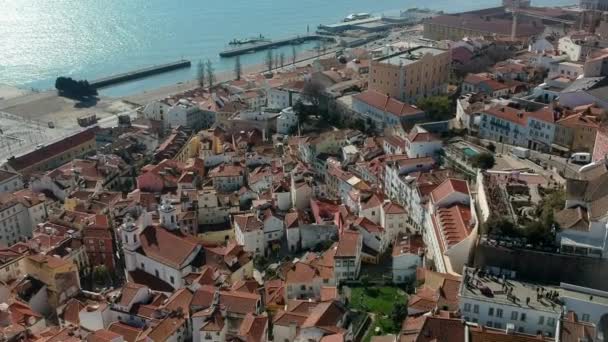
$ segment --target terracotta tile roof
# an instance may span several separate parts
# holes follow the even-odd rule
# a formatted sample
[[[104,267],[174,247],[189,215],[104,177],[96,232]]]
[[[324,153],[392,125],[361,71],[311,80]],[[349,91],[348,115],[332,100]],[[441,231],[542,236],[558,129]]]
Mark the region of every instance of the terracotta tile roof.
[[[453,246],[469,236],[471,231],[469,227],[471,217],[471,207],[460,204],[456,204],[449,207],[437,209],[437,212],[433,218],[434,225],[439,237],[441,237],[441,245],[444,251],[446,251]]]
[[[259,342],[266,341],[266,334],[268,323],[268,317],[264,316],[256,316],[249,312],[244,318],[239,329],[238,335],[242,337],[246,342]]]
[[[484,75],[486,74],[477,74],[469,73],[469,75],[468,73],[462,83],[466,83],[470,84],[477,85],[489,79],[489,78]]]
[[[410,167],[420,165],[431,165],[435,164],[435,160],[431,157],[414,158],[410,158],[406,156],[395,161],[398,166],[399,164],[399,167]]]
[[[332,301],[330,302],[323,302],[318,304],[311,310],[310,314],[307,318],[302,325],[302,328],[313,327],[319,327],[323,328],[328,327],[336,327],[337,323],[340,321],[347,310],[337,301]]]
[[[422,114],[423,111],[414,106],[402,102],[396,99],[373,90],[367,90],[354,96],[356,100],[366,103],[368,105],[400,117]]]
[[[493,79],[488,79],[482,82],[483,83],[487,86],[493,91],[496,91],[505,89],[510,88],[510,85],[505,82],[501,82]]]
[[[360,248],[359,244],[361,237],[360,233],[352,231],[345,231],[339,238],[339,240],[336,251],[335,257],[355,257],[361,251],[357,249]]]
[[[33,256],[28,256],[29,259],[36,262],[36,263],[49,265],[48,266],[48,267],[53,268],[58,268],[70,264],[70,262],[66,260],[52,256],[46,255],[31,255]]]
[[[258,311],[258,305],[261,300],[260,294],[253,294],[244,292],[228,291],[220,291],[220,295],[219,300],[221,306],[225,308],[228,312],[232,312],[240,314],[254,313]]]
[[[195,273],[191,273],[183,278],[188,284],[192,284],[196,283],[200,285],[214,285],[218,277],[216,274],[216,268],[210,265],[203,265],[200,272]]]
[[[143,330],[139,328],[135,327],[120,322],[116,322],[111,324],[108,328],[109,331],[113,332],[122,336],[126,342],[138,342],[143,334]]]
[[[452,178],[448,178],[431,192],[431,198],[434,203],[438,203],[453,193],[457,192],[468,196],[470,194],[469,192],[468,183],[464,180],[456,179]]]
[[[399,342],[415,342],[417,337],[423,326],[426,320],[427,316],[421,315],[419,316],[408,316],[402,324],[400,337]]]
[[[372,234],[374,234],[384,232],[384,228],[380,225],[376,224],[365,217],[358,217],[353,223],[354,225],[362,228],[368,232]]]
[[[596,328],[593,324],[586,322],[579,321],[575,312],[569,311],[562,319],[562,325],[560,333],[560,341],[567,342],[589,341],[593,341],[596,336]]]
[[[147,337],[155,341],[166,341],[177,332],[178,329],[182,328],[185,324],[184,318],[178,317],[167,317],[161,321],[158,325],[152,328],[148,334]]]
[[[465,341],[465,327],[461,319],[447,318],[432,316],[427,316],[416,341],[418,342],[447,341]]]
[[[554,219],[561,229],[570,229],[572,230],[588,232],[590,228],[588,218],[588,214],[586,209],[579,206],[577,207],[564,209],[555,213]]]
[[[398,236],[395,240],[393,245],[392,256],[394,257],[399,256],[405,254],[412,254],[419,255],[424,252],[425,245],[423,241],[422,236],[418,235],[407,235],[405,236]]]
[[[190,305],[196,308],[202,308],[206,309],[212,306],[216,289],[214,286],[207,285],[203,285],[203,286],[199,288],[194,292]]]
[[[552,338],[536,335],[530,335],[512,331],[508,333],[503,329],[498,329],[490,328],[482,325],[480,326],[469,326],[468,333],[469,331],[469,342],[521,342],[556,341]],[[562,338],[560,341],[564,341]],[[574,341],[580,341],[579,339]]]
[[[243,232],[250,232],[260,230],[264,227],[263,223],[253,214],[247,214],[243,215],[234,215],[234,221]]]
[[[198,312],[193,315],[195,317],[204,317],[204,321],[202,324],[200,331],[219,332],[223,330],[225,323],[225,321],[219,309],[215,308],[209,308]]]
[[[122,288],[120,299],[117,304],[122,305],[120,306],[128,307],[133,304],[132,302],[135,297],[139,291],[143,289],[147,289],[147,286],[131,282],[127,282]]]
[[[86,342],[111,342],[116,339],[122,338],[122,336],[114,332],[108,330],[102,329],[89,333],[86,338]]]
[[[308,317],[308,312],[304,313],[294,312],[289,312],[281,310],[273,317],[273,325],[282,326],[289,326],[294,323],[297,327],[301,327]]]
[[[587,115],[583,113],[579,113],[577,114],[569,115],[557,121],[557,124],[567,127],[574,128],[582,127],[586,127],[594,129],[599,129],[600,125],[596,117]]]
[[[63,320],[72,324],[76,326],[80,326],[80,321],[79,314],[81,310],[85,308],[85,305],[77,299],[71,298],[66,304],[63,311]]]
[[[220,177],[234,177],[243,176],[244,174],[244,169],[242,166],[238,165],[227,165],[221,164],[223,165],[218,166],[211,170],[210,171],[208,176],[211,178]]]
[[[282,306],[285,305],[285,283],[279,279],[267,281],[264,284],[266,306],[271,305],[278,305]]]
[[[18,172],[31,166],[60,154],[74,147],[82,144],[88,141],[94,142],[96,132],[98,128],[94,127],[82,131],[56,142],[49,144],[23,155],[13,158],[8,158],[8,164]]]
[[[320,342],[344,342],[345,340],[345,334],[340,332],[341,333],[337,333],[324,336],[320,339]]]
[[[383,206],[384,213],[387,214],[405,214],[406,210],[400,205],[396,203],[392,202],[386,202]]]
[[[337,300],[339,299],[339,296],[337,287],[333,286],[322,286],[320,290],[320,300],[323,302]]]
[[[174,311],[179,311],[183,312],[188,317],[190,310],[190,305],[192,301],[193,297],[193,293],[189,289],[185,288],[181,288],[174,293],[166,300],[166,304],[162,305],[164,309]]]
[[[377,193],[373,193],[367,200],[363,201],[361,201],[361,208],[365,210],[366,209],[372,208],[379,207],[381,206],[384,199],[382,195]]]
[[[553,109],[549,107],[544,107],[536,111],[528,112],[528,116],[536,119],[539,120],[550,123],[555,123],[559,117],[559,113]]]
[[[9,305],[9,310],[12,314],[12,324],[19,324],[23,326],[29,326],[30,324],[29,320],[32,318],[37,321],[43,318],[43,316],[35,311],[27,304],[17,300]]]
[[[374,336],[372,337],[370,342],[395,342],[396,340],[396,336],[392,334],[388,334],[390,335],[376,336]]]
[[[197,250],[198,244],[177,232],[171,232],[161,227],[151,226],[144,229],[140,236],[141,247],[137,251],[157,261],[174,268],[180,269],[189,256]]]
[[[425,131],[413,130],[408,134],[407,140],[411,143],[412,142],[425,142],[436,141],[440,141],[441,139],[433,134]]]
[[[232,285],[231,290],[233,291],[250,293],[254,294],[258,293],[258,291],[262,286],[255,280],[238,280]]]
[[[41,339],[37,341],[52,342],[82,342],[81,338],[76,336],[77,334],[77,327],[69,327],[61,328],[54,326],[52,326],[38,333]]]
[[[388,143],[390,145],[395,147],[399,147],[402,149],[404,149],[406,143],[404,139],[399,136],[394,135],[390,135],[385,137],[384,138],[384,142]]]
[[[291,284],[312,283],[314,277],[318,275],[318,271],[312,266],[306,263],[302,262],[296,262],[288,272],[287,271],[285,282],[287,284]]]
[[[458,309],[459,301],[458,293],[461,282],[461,278],[457,276],[431,271],[427,269],[418,269],[423,271],[424,282],[408,300],[408,307],[425,312],[431,311],[436,308],[442,310],[456,311]]]
[[[527,118],[528,114],[525,110],[513,108],[508,106],[500,105],[485,110],[484,112],[489,115],[517,124],[521,126],[527,126]]]

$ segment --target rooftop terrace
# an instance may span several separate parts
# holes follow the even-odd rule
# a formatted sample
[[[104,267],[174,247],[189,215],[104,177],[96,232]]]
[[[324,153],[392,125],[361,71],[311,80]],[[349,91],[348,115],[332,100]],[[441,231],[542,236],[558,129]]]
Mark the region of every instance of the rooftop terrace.
[[[432,56],[436,56],[445,52],[445,50],[429,47],[418,47],[408,50],[402,52],[391,56],[378,60],[379,62],[394,65],[406,65],[414,63],[427,54],[431,54]]]

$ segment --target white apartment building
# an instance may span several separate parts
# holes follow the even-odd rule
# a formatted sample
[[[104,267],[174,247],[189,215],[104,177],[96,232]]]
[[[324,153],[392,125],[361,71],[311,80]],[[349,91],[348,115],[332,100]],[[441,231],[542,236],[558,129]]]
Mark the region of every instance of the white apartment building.
[[[23,189],[24,185],[21,177],[19,174],[5,170],[0,170],[0,192],[12,192],[17,191]]]
[[[234,224],[235,238],[238,244],[242,246],[245,251],[254,253],[256,255],[265,255],[265,249],[264,224],[257,218],[255,214],[246,214],[242,215],[234,215]]]
[[[420,126],[415,126],[410,132],[405,141],[405,153],[411,158],[415,158],[434,157],[436,153],[442,149],[442,142],[440,138],[430,133]]]
[[[0,195],[0,245],[6,247],[20,241],[24,241],[32,237],[32,232],[35,226],[40,223],[46,221],[48,215],[47,212],[45,196],[42,194],[35,194],[28,190],[24,190],[13,193],[7,193]]]
[[[406,224],[408,217],[406,210],[400,205],[394,202],[386,201],[382,206],[380,210],[380,224],[385,230],[390,240],[394,239],[399,233],[405,233],[407,228]]]
[[[277,109],[283,109],[294,106],[297,101],[302,99],[300,91],[296,89],[292,89],[287,87],[274,87],[267,90],[267,107]]]
[[[564,253],[595,257],[608,258],[608,194],[604,191],[608,176],[604,160],[585,166],[579,170],[579,179],[568,179],[566,183],[566,199],[565,208],[555,214],[555,219],[561,228],[557,235],[557,241],[560,246],[560,251]]]
[[[429,201],[424,233],[424,240],[428,250],[427,258],[433,262],[438,272],[458,275],[467,262],[477,237],[478,221],[476,217],[474,203],[471,199],[467,181],[449,178],[431,192]]]
[[[198,224],[207,225],[214,225],[229,222],[229,217],[230,213],[239,212],[239,204],[225,203],[220,202],[217,191],[211,187],[206,187],[199,191],[198,192]],[[230,195],[223,195],[229,199]]]
[[[292,133],[293,130],[297,128],[298,122],[298,118],[295,112],[292,107],[288,107],[281,110],[280,114],[276,120],[276,129],[277,133],[286,135]]]
[[[150,103],[144,107],[143,112],[145,118],[162,121],[166,128],[173,128],[180,126],[196,129],[210,128],[215,121],[215,116],[213,112],[207,111],[201,111],[197,104],[189,101],[188,99],[181,99],[174,103],[170,103],[167,99]]]
[[[339,240],[334,257],[334,269],[336,281],[338,283],[343,280],[354,280],[358,278],[361,266],[361,259],[363,240],[362,236],[359,232],[351,231],[345,231],[340,235]]]
[[[463,279],[459,290],[460,310],[465,320],[489,327],[500,329],[505,329],[509,327],[515,331],[535,335],[541,333],[546,336],[554,337],[558,328],[558,323],[561,318],[563,307],[550,297],[549,292],[558,289],[550,287],[543,287],[543,292],[537,291],[535,286],[511,279],[504,280],[500,277],[478,272],[470,268],[465,268],[463,272]]]
[[[570,311],[575,312],[580,321],[594,324],[597,328],[597,340],[602,341],[608,332],[607,324],[608,320],[608,292],[562,283],[558,286],[550,286],[527,283],[513,279],[508,276],[495,275],[482,271],[477,271],[471,268],[465,268],[463,272],[463,280],[459,289],[460,309],[465,320],[494,328],[503,329],[509,326],[515,331],[534,335],[541,334],[550,337],[555,337],[559,327],[559,322],[562,315]]]
[[[219,191],[224,192],[230,192],[239,190],[244,184],[245,172],[245,168],[240,165],[228,165],[222,164],[210,170],[208,175],[212,180],[214,188]]]

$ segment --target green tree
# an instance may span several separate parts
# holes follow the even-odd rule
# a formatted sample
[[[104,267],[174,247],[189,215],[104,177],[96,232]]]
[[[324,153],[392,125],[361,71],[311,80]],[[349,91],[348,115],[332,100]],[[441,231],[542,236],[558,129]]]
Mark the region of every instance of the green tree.
[[[96,88],[90,85],[87,80],[75,80],[69,77],[58,77],[55,83],[55,87],[58,91],[59,95],[71,98],[79,99],[86,98],[91,96],[95,96],[98,94]]]
[[[242,71],[242,67],[240,59],[240,56],[236,56],[235,62],[235,66],[234,70],[235,72],[235,76],[236,80],[240,80],[241,78]]]
[[[487,234],[493,234],[501,236],[516,237],[521,236],[521,232],[512,221],[505,217],[498,217],[495,215],[493,215],[484,223],[481,230]]]
[[[368,275],[366,274],[365,274],[360,277],[360,281],[363,288],[366,290],[369,288],[370,284],[370,280]]]
[[[303,103],[299,98],[294,105],[293,109],[296,114],[297,115],[299,124],[304,124],[309,122],[310,118],[310,110]]]
[[[264,270],[268,265],[268,261],[265,257],[260,255],[256,255],[254,258],[253,263],[254,261],[254,267],[259,270]]]
[[[540,221],[532,221],[526,224],[524,228],[524,233],[528,243],[535,245],[553,245],[555,237],[552,232],[552,226],[548,225],[543,222],[539,220]]]
[[[472,165],[476,168],[478,168],[484,170],[491,169],[495,164],[495,160],[493,155],[489,153],[484,153],[477,154],[472,160]]]
[[[393,307],[392,314],[391,316],[395,327],[401,327],[408,314],[407,304],[403,303],[395,303]]]
[[[302,95],[304,99],[312,104],[314,108],[318,111],[321,102],[324,96],[324,85],[317,81],[309,81],[305,83],[302,91]]]
[[[265,60],[266,68],[267,66],[267,71],[270,72],[272,71],[273,63],[273,57],[272,50],[269,49],[267,52]]]
[[[205,69],[205,65],[202,60],[199,60],[199,61],[197,65],[197,80],[200,86],[204,88],[205,84],[205,80],[206,74]]]
[[[207,82],[210,90],[213,88],[214,83],[216,79],[214,69],[212,63],[208,58],[205,65]]]
[[[109,285],[109,282],[111,282],[111,277],[109,272],[105,265],[99,265],[94,267],[93,272],[93,278],[95,282],[96,283],[100,285]]]
[[[455,110],[449,97],[445,96],[431,96],[424,98],[420,99],[417,103],[418,107],[423,110],[431,121],[440,121],[447,120],[451,119],[454,115]]]

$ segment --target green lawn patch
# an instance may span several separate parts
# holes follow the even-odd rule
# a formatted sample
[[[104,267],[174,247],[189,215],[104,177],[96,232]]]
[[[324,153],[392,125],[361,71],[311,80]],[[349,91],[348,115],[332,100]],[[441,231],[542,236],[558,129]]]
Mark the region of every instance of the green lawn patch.
[[[384,315],[390,316],[392,312],[395,303],[404,303],[406,300],[406,294],[400,288],[385,286],[380,287],[370,287],[366,289],[362,287],[356,287],[352,288],[350,303],[352,308]]]
[[[350,304],[351,308],[367,312],[373,313],[375,318],[368,331],[368,333],[363,340],[364,342],[371,340],[371,337],[375,335],[376,326],[380,328],[380,334],[398,333],[402,325],[394,323],[391,317],[395,303],[405,303],[407,299],[406,293],[399,288],[387,286],[371,287],[367,288],[361,287],[357,287],[351,288]]]

